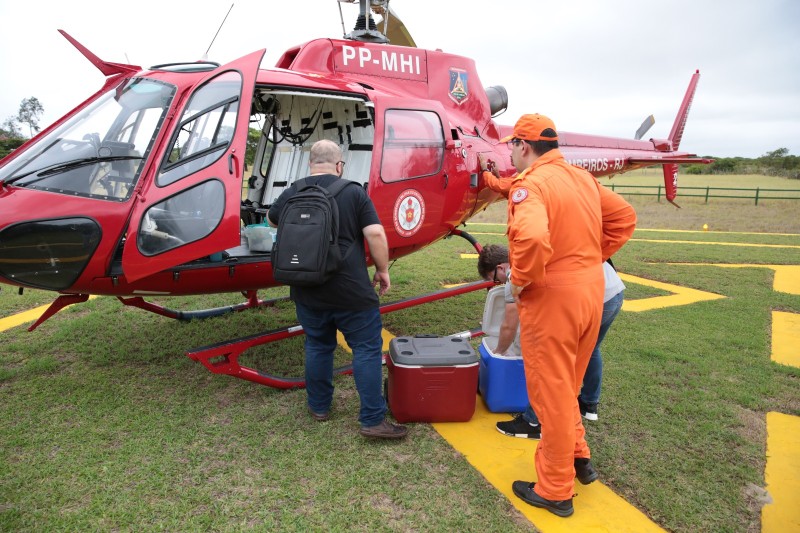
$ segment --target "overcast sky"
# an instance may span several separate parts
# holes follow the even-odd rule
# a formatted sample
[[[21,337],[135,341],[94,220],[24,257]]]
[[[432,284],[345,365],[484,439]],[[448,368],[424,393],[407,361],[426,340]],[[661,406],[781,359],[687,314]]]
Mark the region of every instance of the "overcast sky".
[[[645,117],[653,113],[657,122],[646,137],[667,137],[693,71],[700,69],[701,78],[680,149],[703,155],[756,157],[783,146],[800,156],[800,0],[668,0],[660,2],[637,0],[494,0],[490,2],[450,2],[426,0],[392,0],[390,5],[407,26],[420,48],[437,49],[474,58],[483,86],[503,85],[509,93],[509,110],[496,121],[512,125],[521,114],[537,112],[550,116],[560,130],[631,138]],[[74,2],[35,0],[1,0],[0,5],[0,73],[0,122],[17,113],[21,100],[35,95],[46,109],[39,126],[47,126],[102,86],[103,76],[56,31],[62,28],[104,60],[144,66],[201,59],[232,2],[234,6],[209,52],[209,59],[223,63],[262,48],[268,49],[261,67],[272,67],[285,49],[318,37],[340,38],[343,32],[337,0],[230,0],[210,2],[150,0],[122,3],[92,0]],[[345,31],[351,31],[358,11],[357,4],[344,4]]]

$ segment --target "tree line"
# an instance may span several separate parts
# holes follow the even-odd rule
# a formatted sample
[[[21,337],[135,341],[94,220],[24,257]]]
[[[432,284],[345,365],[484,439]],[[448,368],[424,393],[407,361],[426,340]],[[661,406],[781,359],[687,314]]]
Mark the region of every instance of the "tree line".
[[[43,106],[36,97],[30,97],[22,100],[17,115],[7,117],[0,126],[0,159],[21,145],[28,139],[40,131],[39,122],[40,118],[44,111]],[[22,127],[27,126],[29,137],[25,137]]]
[[[714,163],[707,165],[682,165],[683,171],[687,174],[755,174],[786,177],[792,179],[800,179],[800,156],[790,155],[788,148],[779,148],[756,158],[733,157],[729,158],[715,158]]]

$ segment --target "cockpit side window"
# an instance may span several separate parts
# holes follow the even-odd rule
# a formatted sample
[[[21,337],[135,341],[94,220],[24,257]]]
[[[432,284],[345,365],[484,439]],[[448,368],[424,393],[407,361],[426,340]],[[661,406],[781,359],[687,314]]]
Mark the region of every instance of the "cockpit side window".
[[[173,183],[208,166],[221,157],[230,144],[233,138],[239,106],[242,87],[242,79],[240,73],[233,71],[227,71],[214,78],[196,90],[187,104],[156,181],[157,185],[162,187]]]
[[[381,179],[386,182],[392,182],[435,174],[441,169],[444,153],[444,137],[441,121],[436,113],[428,111],[400,109],[391,109],[386,111],[385,118],[384,144],[381,165]]]

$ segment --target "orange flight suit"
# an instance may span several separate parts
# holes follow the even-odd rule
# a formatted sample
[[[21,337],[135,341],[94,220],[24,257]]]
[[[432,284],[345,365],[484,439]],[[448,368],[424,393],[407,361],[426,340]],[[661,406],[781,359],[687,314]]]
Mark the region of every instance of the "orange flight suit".
[[[482,177],[484,178],[484,182],[487,188],[500,193],[507,198],[513,182],[513,177],[503,178],[499,178],[489,171],[487,170],[482,172]]]
[[[529,399],[542,425],[542,438],[538,446],[535,462],[538,478],[534,489],[541,497],[551,500],[564,500],[573,497],[574,481],[574,458],[590,458],[577,399],[591,353],[596,343],[603,306],[604,278],[601,264],[622,246],[634,232],[636,218],[635,211],[622,197],[601,185],[589,172],[568,164],[557,148],[541,156],[528,168],[514,178],[508,197],[508,226],[509,258],[512,270],[512,283],[526,286],[519,298],[521,333],[520,337]]]

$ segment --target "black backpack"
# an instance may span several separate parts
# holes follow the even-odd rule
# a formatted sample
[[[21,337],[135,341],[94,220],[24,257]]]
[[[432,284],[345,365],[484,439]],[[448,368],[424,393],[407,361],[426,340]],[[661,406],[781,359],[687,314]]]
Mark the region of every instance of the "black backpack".
[[[276,239],[273,245],[271,256],[274,280],[292,286],[305,287],[321,285],[340,269],[353,247],[352,243],[346,253],[342,256],[339,245],[339,216],[338,207],[335,197],[348,185],[356,183],[339,178],[326,188],[319,185],[309,183],[307,177],[296,182],[297,192],[287,200],[280,214]]]

